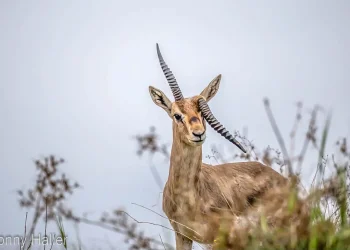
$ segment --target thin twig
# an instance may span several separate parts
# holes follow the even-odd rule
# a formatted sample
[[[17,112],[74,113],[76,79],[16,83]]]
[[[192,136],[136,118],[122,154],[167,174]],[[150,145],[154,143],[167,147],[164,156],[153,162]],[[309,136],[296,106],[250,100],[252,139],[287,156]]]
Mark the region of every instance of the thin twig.
[[[27,249],[28,250],[31,248],[32,242],[33,237],[31,237],[31,239]]]
[[[75,219],[76,221],[90,225],[97,226],[106,230],[119,233],[122,234],[126,234],[128,233],[124,231],[119,228],[118,228],[114,226],[110,226],[100,221],[88,220],[90,219],[79,217],[74,217],[74,221]],[[151,238],[148,239],[154,244],[161,245],[161,242],[155,239]]]
[[[159,235],[159,236],[164,248],[164,250],[166,250],[166,248],[164,244],[160,234]]]
[[[158,215],[163,218],[173,222],[184,227],[197,234],[199,235],[197,236],[201,236],[200,234],[191,228],[181,223],[166,217],[160,214],[153,210],[141,205],[135,203],[131,203],[131,204],[141,207]]]
[[[292,160],[294,156],[295,147],[296,135],[298,130],[298,126],[300,123],[302,117],[301,114],[302,104],[303,103],[299,102],[297,104],[297,109],[295,119],[290,135],[291,140],[290,149],[290,156]]]
[[[128,213],[124,211],[121,211],[124,213],[133,220],[137,223],[140,224],[147,224],[161,227],[172,231],[190,240],[195,241],[197,240],[195,239],[193,239],[178,231],[171,228],[167,227],[166,226],[151,222],[138,221],[137,219],[133,217]]]
[[[222,195],[225,200],[233,215],[235,215],[235,214],[233,210],[226,197],[222,191],[220,190]]]
[[[76,222],[75,221],[74,225],[76,233],[78,244],[78,246],[79,250],[83,249],[82,248],[82,244],[79,231],[78,223]]]
[[[157,206],[159,204],[160,196],[163,192],[159,192],[156,203],[153,205],[151,206],[153,207]]]
[[[302,165],[305,155],[306,154],[309,143],[310,140],[309,140],[307,136],[306,136],[304,140],[304,142],[301,152],[298,157],[298,161],[297,172],[298,174],[301,170]]]
[[[287,163],[288,171],[289,176],[293,175],[293,171],[288,153],[282,136],[280,132],[271,110],[270,106],[269,101],[266,97],[264,100],[264,104],[266,111],[267,114],[272,127],[275,134],[278,142],[284,155],[286,163]]]
[[[52,240],[50,250],[52,250],[53,246],[54,240]]]
[[[164,186],[164,184],[157,169],[152,165],[154,164],[150,164],[150,169],[153,177],[159,188],[162,189]]]
[[[193,240],[187,236],[182,234],[182,233],[177,231],[173,229],[160,224],[155,223],[151,222],[148,222],[140,221],[133,217],[128,213],[124,211],[121,211],[124,213],[130,218],[134,221],[139,224],[147,224],[161,227],[172,231],[178,233],[187,238],[191,240]]]
[[[46,209],[45,224],[45,232],[44,236],[47,237],[47,201],[46,204]],[[46,244],[44,244],[44,250],[46,249]]]
[[[22,239],[21,238],[20,250],[24,249],[24,247],[26,240],[26,235],[27,221],[28,212],[26,212],[25,220],[24,231],[24,235]],[[24,245],[23,243],[24,240]]]
[[[299,152],[298,161],[297,172],[300,172],[301,170],[302,164],[306,154],[310,140],[311,140],[315,130],[314,131],[317,117],[318,107],[316,107],[312,110],[311,114],[311,118],[310,119],[307,133],[306,133],[302,149],[300,153]]]

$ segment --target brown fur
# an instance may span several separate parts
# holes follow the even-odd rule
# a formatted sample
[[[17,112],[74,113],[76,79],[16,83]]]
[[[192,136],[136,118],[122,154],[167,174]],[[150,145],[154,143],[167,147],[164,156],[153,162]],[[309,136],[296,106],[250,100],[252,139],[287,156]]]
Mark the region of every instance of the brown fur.
[[[199,134],[205,132],[206,126],[197,104],[198,96],[171,103],[163,93],[154,87],[150,87],[151,97],[156,104],[166,110],[169,115],[173,120],[173,141],[171,153],[169,176],[163,192],[163,210],[168,217],[176,234],[176,250],[192,250],[192,241],[207,244],[212,244],[216,237],[223,218],[233,222],[237,216],[247,215],[250,211],[254,211],[268,200],[264,199],[273,187],[285,185],[288,181],[273,169],[258,162],[243,162],[223,164],[214,166],[202,163],[202,142],[193,142],[196,137],[192,133]],[[217,92],[221,77],[213,80],[200,95],[209,101]],[[182,121],[174,119],[175,114],[181,115]]]

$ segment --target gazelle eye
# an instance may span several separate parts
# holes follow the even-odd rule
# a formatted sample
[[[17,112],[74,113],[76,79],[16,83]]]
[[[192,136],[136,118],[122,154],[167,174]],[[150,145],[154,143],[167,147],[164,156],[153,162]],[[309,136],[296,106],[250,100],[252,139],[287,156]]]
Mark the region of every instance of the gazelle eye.
[[[181,115],[177,114],[174,114],[174,116],[177,121],[181,121],[182,118]]]

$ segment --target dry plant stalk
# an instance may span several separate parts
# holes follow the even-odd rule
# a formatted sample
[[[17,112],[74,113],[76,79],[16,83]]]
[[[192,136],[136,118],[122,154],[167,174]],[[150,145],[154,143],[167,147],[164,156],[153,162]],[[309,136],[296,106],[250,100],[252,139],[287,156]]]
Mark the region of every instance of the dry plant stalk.
[[[81,186],[77,183],[69,179],[66,174],[61,171],[60,165],[64,163],[64,159],[58,159],[54,156],[50,156],[40,160],[36,160],[35,164],[37,172],[34,186],[25,190],[18,190],[17,192],[19,199],[19,205],[27,210],[32,210],[34,215],[33,220],[29,225],[29,230],[27,230],[27,216],[25,224],[25,235],[30,236],[34,234],[40,217],[45,220],[45,232],[48,221],[55,221],[58,216],[74,223],[81,223],[91,225],[121,234],[125,235],[125,242],[129,247],[130,250],[147,250],[162,249],[164,244],[159,240],[145,236],[143,232],[137,230],[137,224],[135,221],[131,222],[129,218],[122,209],[117,209],[111,213],[104,212],[99,220],[91,220],[84,216],[77,216],[72,209],[68,208],[67,203],[67,198],[73,194],[76,189]],[[30,248],[31,241],[26,244],[23,249]],[[170,250],[171,246],[167,245]]]

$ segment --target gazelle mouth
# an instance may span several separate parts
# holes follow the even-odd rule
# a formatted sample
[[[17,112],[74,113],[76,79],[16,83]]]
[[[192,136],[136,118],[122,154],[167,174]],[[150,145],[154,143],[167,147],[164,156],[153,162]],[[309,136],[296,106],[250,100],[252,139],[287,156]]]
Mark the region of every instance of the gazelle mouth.
[[[190,140],[195,143],[199,143],[205,141],[205,138],[198,140]]]
[[[194,143],[200,143],[204,142],[206,138],[206,134],[204,132],[202,135],[193,137],[190,139],[189,140]]]

